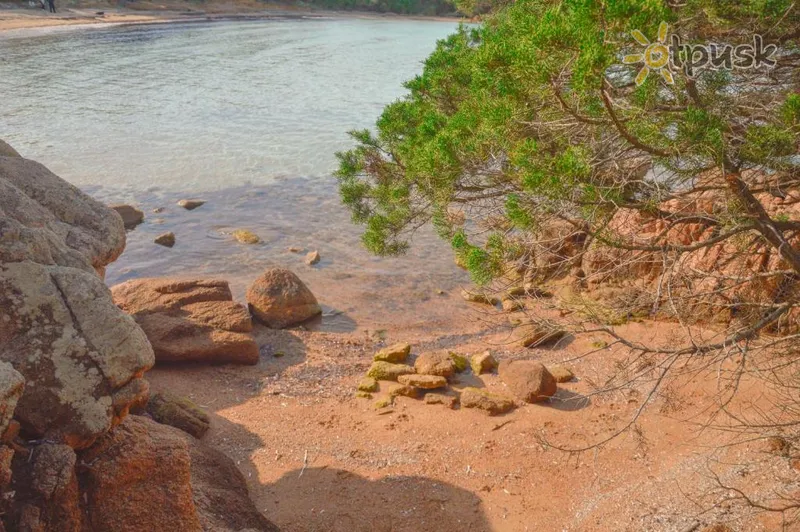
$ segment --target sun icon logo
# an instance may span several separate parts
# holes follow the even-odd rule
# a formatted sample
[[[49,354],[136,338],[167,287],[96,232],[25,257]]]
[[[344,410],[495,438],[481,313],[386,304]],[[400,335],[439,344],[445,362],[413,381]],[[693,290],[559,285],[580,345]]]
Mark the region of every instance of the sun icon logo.
[[[623,59],[623,63],[627,64],[644,63],[644,64],[634,80],[638,87],[646,80],[651,70],[659,71],[662,77],[667,84],[674,84],[674,78],[668,67],[670,57],[669,49],[666,45],[668,30],[668,23],[662,22],[659,27],[657,41],[652,43],[638,30],[633,30],[631,34],[635,40],[645,48],[643,53],[627,55]]]

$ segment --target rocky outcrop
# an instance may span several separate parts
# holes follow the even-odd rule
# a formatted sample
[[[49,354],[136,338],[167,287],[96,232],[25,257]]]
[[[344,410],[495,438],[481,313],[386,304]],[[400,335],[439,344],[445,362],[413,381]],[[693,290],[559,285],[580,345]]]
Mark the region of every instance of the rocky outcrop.
[[[186,362],[256,364],[259,358],[259,349],[251,333],[252,323],[246,307],[234,302],[227,282],[216,280],[139,279],[120,284],[112,288],[115,303],[124,311],[132,316],[145,332],[153,348],[157,362],[162,363]]]
[[[257,320],[272,328],[282,328],[305,321],[321,313],[321,308],[313,294],[299,278],[291,271],[279,268],[275,268],[266,271],[249,287],[247,294],[247,300],[251,312]]]
[[[538,361],[526,360],[518,360],[514,361],[502,361],[499,366],[499,375],[501,379],[509,388],[514,395],[525,402],[534,403],[546,400],[557,392],[557,384],[555,379],[545,366]]]
[[[81,474],[81,485],[85,486],[86,511],[91,529],[112,532],[155,530],[235,532],[245,529],[267,532],[278,530],[257,511],[248,497],[246,482],[231,460],[221,453],[209,448],[180,431],[139,416],[130,416],[124,423],[103,438],[93,447],[81,455],[81,462],[92,465]]]
[[[153,352],[142,330],[113,304],[110,292],[95,274],[73,268],[38,264],[30,261],[0,264],[0,359],[10,363],[26,380],[25,390],[17,406],[15,416],[30,437],[45,437],[52,441],[65,443],[77,449],[86,447],[126,416],[130,405],[147,396],[148,388],[141,375],[154,364]]]
[[[0,138],[0,157],[21,157],[19,153],[12,147]]]

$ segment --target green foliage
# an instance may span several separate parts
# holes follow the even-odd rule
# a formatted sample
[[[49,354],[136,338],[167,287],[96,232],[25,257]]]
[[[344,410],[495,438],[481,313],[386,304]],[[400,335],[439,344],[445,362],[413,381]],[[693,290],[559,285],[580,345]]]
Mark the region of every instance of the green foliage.
[[[644,50],[630,35],[635,29],[654,40],[663,21],[686,42],[752,43],[752,34],[760,32],[794,47],[800,21],[788,0],[690,0],[675,8],[660,0],[519,0],[514,3],[480,4],[473,2],[459,4],[464,10],[496,10],[478,27],[463,27],[437,45],[418,76],[405,84],[410,94],[386,107],[378,121],[376,133],[354,132],[355,148],[340,155],[339,179],[342,201],[352,210],[354,222],[365,225],[364,241],[369,249],[380,254],[403,253],[413,229],[431,222],[443,238],[450,239],[458,259],[481,284],[502,272],[502,262],[519,250],[521,241],[534,240],[552,215],[579,219],[600,233],[615,209],[628,205],[654,216],[668,194],[696,186],[698,177],[717,168],[759,169],[769,173],[797,165],[800,101],[796,75],[764,89],[763,72],[704,69],[692,80],[673,68],[675,84],[667,84],[655,70],[640,87],[633,83],[642,64],[623,64],[622,57]],[[455,204],[474,214],[467,224],[455,224],[446,212]],[[654,169],[669,178],[657,179],[641,170]]]

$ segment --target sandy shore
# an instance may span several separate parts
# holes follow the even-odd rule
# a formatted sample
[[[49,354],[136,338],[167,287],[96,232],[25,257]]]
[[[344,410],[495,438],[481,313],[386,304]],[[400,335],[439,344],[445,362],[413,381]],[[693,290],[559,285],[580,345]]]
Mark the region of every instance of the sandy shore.
[[[205,21],[239,19],[299,17],[349,17],[372,18],[397,18],[423,20],[453,21],[455,18],[401,16],[390,14],[321,11],[266,4],[254,1],[242,0],[233,3],[220,3],[205,6],[203,10],[197,9],[194,5],[182,2],[162,4],[152,4],[148,2],[129,3],[127,8],[110,8],[90,5],[85,7],[60,9],[58,13],[52,14],[40,9],[26,8],[0,9],[0,32],[15,30],[68,26],[78,26],[100,24],[144,24],[192,21]]]

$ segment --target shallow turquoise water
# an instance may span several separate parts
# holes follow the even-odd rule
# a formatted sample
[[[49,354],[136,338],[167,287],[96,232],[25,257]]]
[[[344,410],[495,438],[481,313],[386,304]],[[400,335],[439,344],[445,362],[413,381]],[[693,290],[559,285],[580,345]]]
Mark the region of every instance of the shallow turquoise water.
[[[384,105],[405,94],[402,83],[421,71],[422,63],[438,41],[456,29],[455,21],[332,19],[283,19],[113,27],[0,34],[0,135],[26,156],[40,161],[74,184],[141,190],[154,187],[170,190],[216,190],[248,183],[265,184],[282,177],[327,177],[336,165],[334,153],[350,146],[347,130],[372,126]]]

